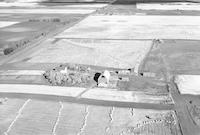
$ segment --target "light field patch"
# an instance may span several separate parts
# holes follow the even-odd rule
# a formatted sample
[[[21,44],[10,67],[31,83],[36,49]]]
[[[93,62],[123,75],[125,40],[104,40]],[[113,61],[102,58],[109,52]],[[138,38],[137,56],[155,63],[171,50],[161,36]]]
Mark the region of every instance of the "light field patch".
[[[13,14],[88,14],[93,12],[96,10],[90,9],[0,9],[0,13]]]
[[[24,3],[30,3],[39,2],[37,3],[41,2],[49,1],[47,0],[15,0],[15,2]]]
[[[100,100],[107,101],[126,102],[140,103],[144,103],[148,104],[148,103],[161,105],[170,104],[174,104],[173,100],[169,94],[161,95],[151,95],[138,93],[131,91],[119,91],[115,89],[97,88],[92,89],[88,90],[84,88],[78,87],[63,87],[57,86],[37,85],[36,85],[16,84],[1,84],[0,87],[0,93],[20,94],[30,94],[39,95],[54,96],[58,96],[71,97],[79,99],[85,98],[87,99]]]
[[[0,7],[23,7],[25,8],[30,7],[34,8],[35,7],[47,7],[47,6],[39,4],[40,3],[32,2],[0,2]],[[73,4],[69,5],[71,4],[65,5],[61,5],[63,6],[57,5],[56,4],[51,7],[62,8],[81,8],[79,9],[83,8],[85,9],[89,8],[87,9],[96,8],[101,8],[106,6],[108,4]]]
[[[22,106],[25,102],[25,99],[6,99],[0,98],[1,102],[2,100],[3,102],[0,106],[0,120],[1,118],[0,125],[0,133],[1,135],[4,134],[4,131],[5,133],[12,122],[18,114],[17,113]]]
[[[17,84],[1,84],[0,87],[0,93],[11,93],[15,94],[16,93],[21,94],[19,93],[24,94],[22,93],[27,94],[44,95],[58,96],[75,97],[76,97],[85,90],[85,88],[75,87],[65,87],[53,86],[41,85],[33,85]]]
[[[142,135],[181,135],[181,134],[177,120],[176,116],[174,112],[175,111],[167,110],[155,110],[145,109],[141,109],[129,108],[131,109],[123,108],[114,108],[111,115],[112,121],[111,127],[110,128],[109,133],[127,135],[131,135],[135,134]]]
[[[200,4],[198,3],[161,3],[163,4],[159,3],[146,4],[144,3],[140,3],[136,4],[137,9],[146,10],[181,10],[196,11],[200,11]]]
[[[76,4],[72,5],[66,5],[61,7],[64,7],[77,8],[101,8],[107,6],[107,4]]]
[[[139,93],[136,93],[132,91],[119,91],[110,89],[94,88],[84,93],[81,97],[84,98],[100,100],[114,101],[127,102],[144,103],[161,104],[173,104],[173,101],[170,95],[169,94],[161,95],[151,95]]]
[[[80,22],[72,27],[66,30],[62,33],[56,36],[56,38],[83,38],[104,39],[131,39],[200,39],[200,16],[120,16],[116,15],[108,16],[103,16],[90,16]]]
[[[2,29],[2,31],[9,32],[30,32],[35,30],[33,28],[21,27],[12,27],[10,28],[6,28]]]
[[[12,42],[19,41],[25,39],[25,37],[15,37],[11,38],[4,40],[8,42]]]
[[[0,28],[6,27],[11,25],[19,23],[20,22],[14,22],[4,21],[0,21]]]
[[[56,135],[61,135],[65,134],[72,135],[72,134],[77,135],[79,132],[83,124],[85,116],[86,105],[84,105],[73,103],[63,102],[63,108],[60,115],[60,120],[57,126],[56,131]]]
[[[20,116],[12,127],[8,134],[23,135],[29,135],[44,134],[42,135],[52,134],[52,130],[54,125],[57,118],[57,114],[59,110],[59,103],[57,102],[33,100],[30,100],[26,106],[23,109]]]
[[[28,75],[26,76],[35,75],[43,75],[41,74],[45,73],[45,71],[39,70],[0,70],[0,76],[8,76],[23,75]]]
[[[135,41],[127,40],[128,41],[122,40],[90,40],[84,39],[82,40],[64,39],[59,41],[54,44],[50,43],[44,43],[48,45],[44,48],[41,48],[39,51],[27,57],[32,58],[26,62],[35,63],[71,63],[82,64],[100,66],[108,67],[121,68],[132,68],[138,66],[142,60],[149,50],[152,44],[152,41],[138,41],[140,40]]]
[[[181,94],[187,94],[200,95],[200,75],[177,75],[175,78],[175,83],[176,83]]]
[[[24,8],[29,7],[45,7],[37,4],[39,3],[27,3],[13,2],[0,2],[0,7],[26,7]]]

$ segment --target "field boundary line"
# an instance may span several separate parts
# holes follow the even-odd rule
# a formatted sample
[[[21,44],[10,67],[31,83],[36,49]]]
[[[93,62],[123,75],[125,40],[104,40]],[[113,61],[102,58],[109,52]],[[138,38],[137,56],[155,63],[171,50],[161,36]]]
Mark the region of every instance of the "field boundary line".
[[[8,128],[6,132],[4,132],[4,135],[8,135],[8,131],[9,133],[11,129],[15,123],[21,115],[23,110],[26,106],[31,100],[32,99],[27,99],[29,100],[26,100],[24,104],[22,106],[17,113],[16,117],[15,118],[12,122]]]
[[[57,117],[56,121],[54,125],[52,135],[56,135],[56,130],[58,125],[60,121],[61,114],[64,107],[62,102],[60,101],[59,100],[60,107]]]

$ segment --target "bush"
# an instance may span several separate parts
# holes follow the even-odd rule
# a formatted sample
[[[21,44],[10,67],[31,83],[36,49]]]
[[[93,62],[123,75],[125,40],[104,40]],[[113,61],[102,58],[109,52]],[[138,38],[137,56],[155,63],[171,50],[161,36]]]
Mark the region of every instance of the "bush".
[[[4,49],[4,55],[7,55],[14,51],[14,48],[8,48]]]

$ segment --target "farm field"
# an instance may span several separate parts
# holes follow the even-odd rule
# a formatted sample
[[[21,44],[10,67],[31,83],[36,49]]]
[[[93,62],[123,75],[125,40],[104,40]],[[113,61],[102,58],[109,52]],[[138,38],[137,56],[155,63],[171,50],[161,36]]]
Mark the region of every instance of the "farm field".
[[[43,5],[41,6],[36,3],[23,3],[22,4],[32,4],[31,8],[24,5],[23,7],[19,6],[21,5],[20,1],[15,4],[9,6],[5,1],[4,3],[0,3],[1,10],[0,21],[1,19],[0,28],[1,26],[0,33],[1,41],[0,45],[1,49],[1,55],[7,55],[11,53],[19,48],[23,48],[24,46],[28,46],[45,38],[60,30],[64,27],[68,27],[72,25],[77,22],[88,14],[94,12],[96,8],[106,6],[106,4],[99,4],[95,5],[93,4],[89,6],[87,5],[82,5],[66,4],[66,9],[65,7],[54,4],[50,4],[49,6]],[[12,4],[12,2],[8,3],[8,4]]]
[[[112,67],[119,68],[129,68],[137,66],[137,65],[140,61],[137,59],[144,57],[145,53],[150,49],[152,42],[153,41],[118,41],[112,40],[114,41],[102,40],[87,40],[89,39],[83,40],[71,40],[63,39],[59,40],[55,39],[49,39],[43,44],[44,48],[42,48],[36,52],[32,53],[34,54],[27,55],[27,58],[22,58],[28,60],[24,62],[31,63],[61,63],[64,61],[67,63],[73,62],[72,63],[100,66]]]
[[[2,122],[8,117],[1,115],[2,119],[1,124],[6,130],[1,130],[5,133],[13,135],[20,134],[65,134],[63,133],[72,134],[107,134],[116,134],[120,133],[127,134],[140,133],[147,134],[151,133],[156,135],[173,134],[180,134],[180,130],[178,126],[177,119],[174,112],[170,110],[154,110],[138,109],[130,108],[108,107],[71,103],[51,101],[46,100],[46,101],[27,99],[22,100],[16,99],[8,98],[3,103],[4,108],[12,110],[13,111],[8,113],[13,116],[18,115],[11,119],[10,125]],[[14,101],[16,106],[12,105]],[[101,120],[97,119],[101,117]],[[95,127],[93,126],[95,123]]]

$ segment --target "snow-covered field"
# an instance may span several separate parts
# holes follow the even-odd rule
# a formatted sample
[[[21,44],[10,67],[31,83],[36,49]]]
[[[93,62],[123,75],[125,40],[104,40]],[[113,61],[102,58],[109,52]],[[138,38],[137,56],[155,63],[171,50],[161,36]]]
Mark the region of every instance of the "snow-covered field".
[[[180,3],[176,2],[178,3],[152,3],[148,4],[150,3],[144,4],[146,3],[140,3],[136,4],[137,8],[137,9],[148,10],[184,10],[189,11],[187,10],[192,11],[200,11],[200,4],[198,3]]]
[[[187,94],[200,95],[200,75],[178,75],[177,77],[176,75],[175,82],[176,83],[181,94]]]
[[[64,39],[59,41],[54,44],[47,42],[43,44],[48,44],[43,48],[42,48],[30,56],[28,56],[32,58],[26,62],[35,63],[56,63],[71,62],[81,64],[93,65],[98,66],[102,66],[120,68],[130,68],[137,67],[143,59],[145,55],[146,55],[152,44],[152,41],[128,40],[91,40],[87,39],[83,40],[70,40]]]
[[[13,14],[88,14],[93,12],[96,10],[90,9],[0,9],[0,13]]]
[[[17,23],[19,22],[15,22],[5,21],[0,21],[0,28],[1,28],[12,25]]]
[[[200,39],[200,16],[173,16],[151,15],[146,16],[132,15],[123,16],[119,15],[111,15],[113,16],[105,15],[104,16],[98,15],[92,16],[92,15],[70,28],[66,30],[62,33],[56,36],[56,38],[82,38],[105,39],[126,39],[130,40],[139,39]]]

